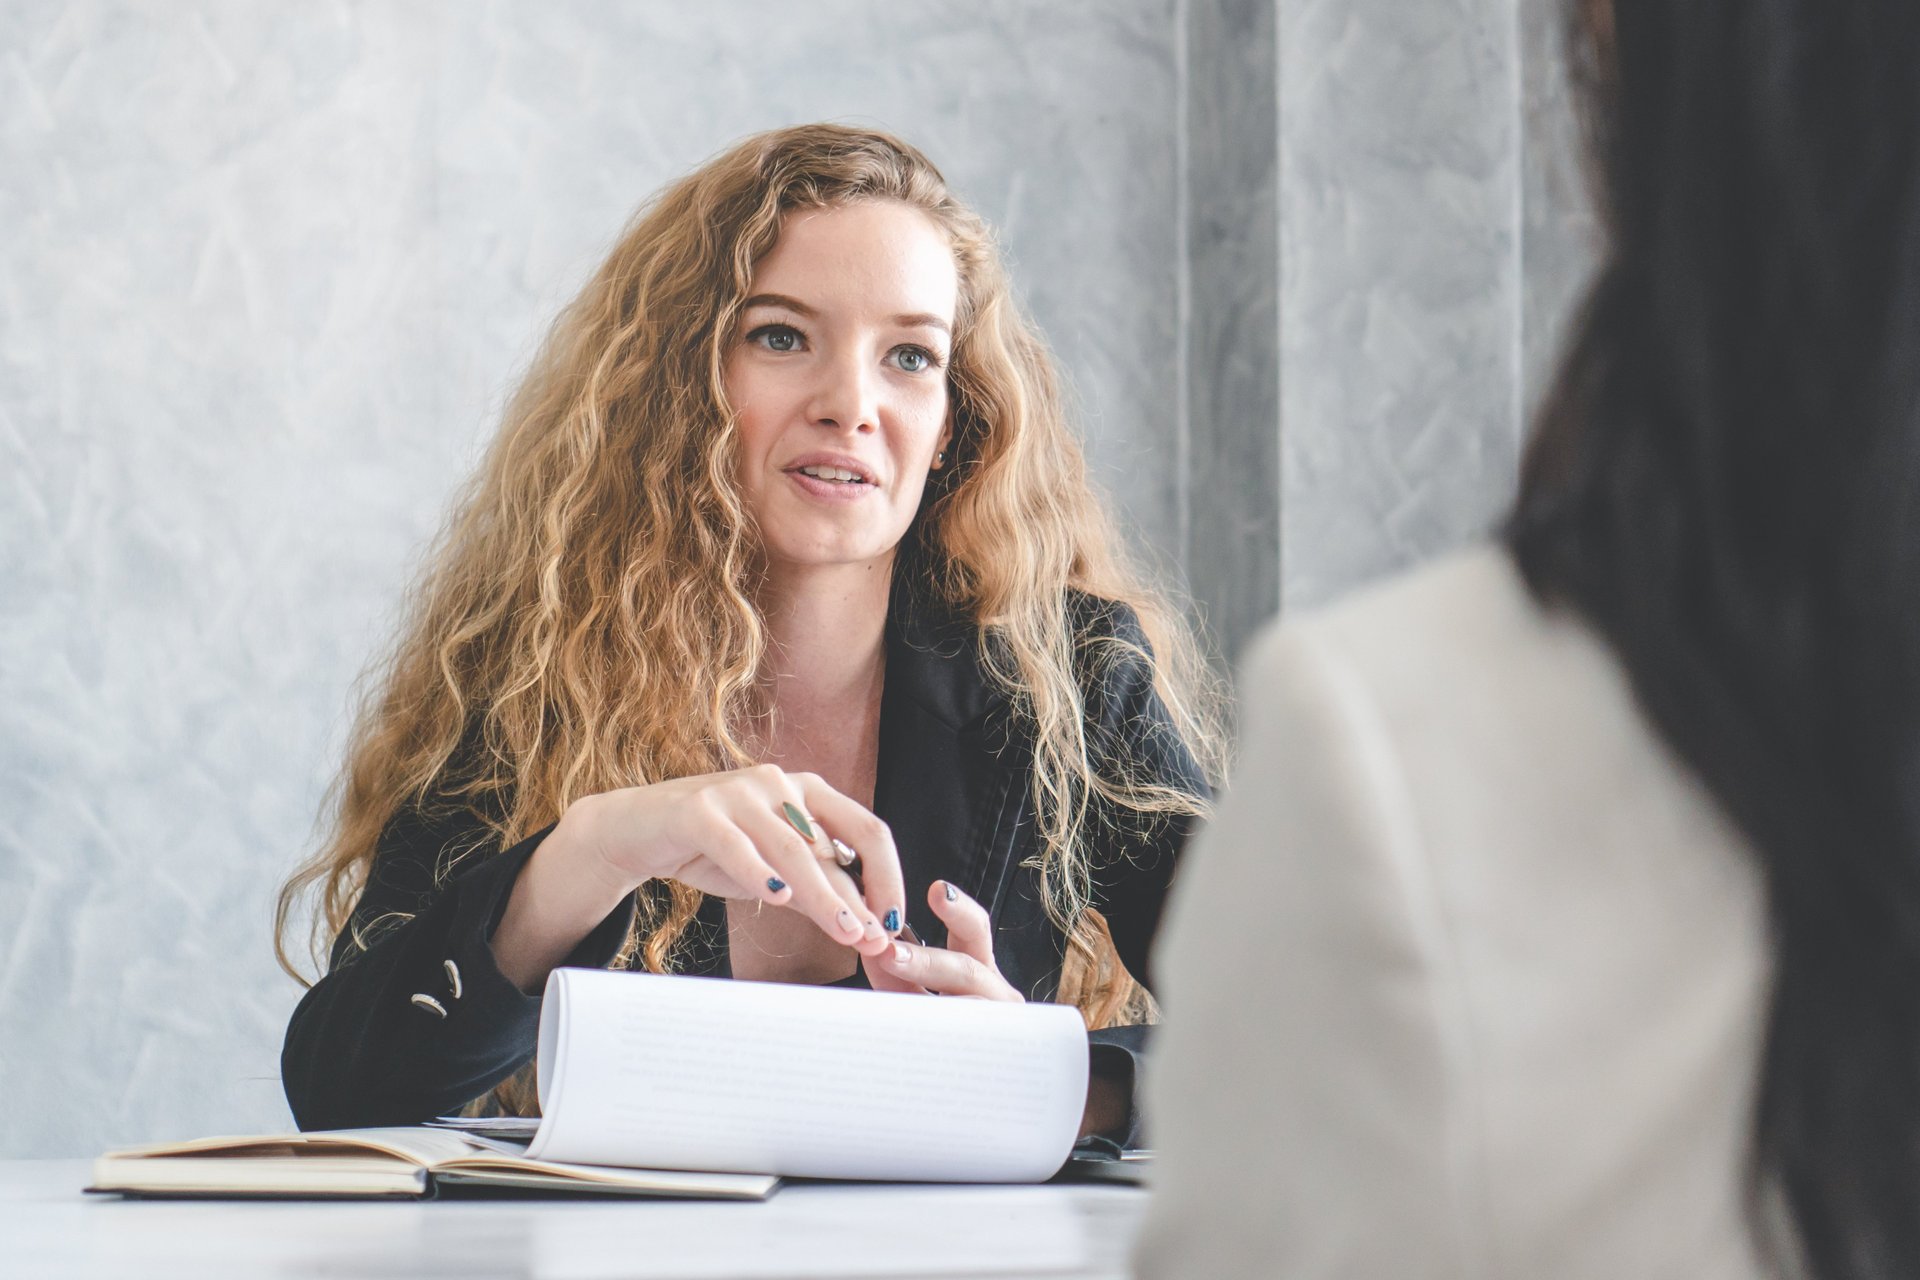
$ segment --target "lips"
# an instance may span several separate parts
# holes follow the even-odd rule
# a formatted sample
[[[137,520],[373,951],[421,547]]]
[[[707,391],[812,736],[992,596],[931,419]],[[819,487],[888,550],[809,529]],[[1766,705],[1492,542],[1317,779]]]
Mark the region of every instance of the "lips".
[[[795,460],[783,469],[789,474],[804,477],[823,484],[849,487],[872,486],[878,484],[873,470],[857,459],[843,455],[820,454],[805,457]]]
[[[804,467],[795,469],[798,474],[808,475],[821,480],[837,483],[871,484],[869,479],[849,469],[826,467]]]

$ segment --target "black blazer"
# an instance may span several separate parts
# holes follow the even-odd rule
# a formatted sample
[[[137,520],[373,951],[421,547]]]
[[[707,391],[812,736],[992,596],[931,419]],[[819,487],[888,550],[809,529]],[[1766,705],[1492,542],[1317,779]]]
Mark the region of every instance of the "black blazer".
[[[332,949],[330,971],[302,998],[289,1023],[282,1056],[283,1082],[294,1116],[303,1129],[409,1124],[457,1110],[524,1065],[535,1053],[540,998],[522,993],[497,970],[489,943],[519,871],[551,827],[502,850],[487,850],[487,826],[471,809],[432,806],[403,813],[382,833],[366,887]],[[887,629],[875,811],[892,829],[905,875],[909,919],[928,944],[944,945],[944,927],[923,905],[932,880],[951,880],[981,902],[994,921],[995,957],[1006,979],[1032,999],[1051,999],[1060,977],[1065,939],[1046,914],[1031,857],[1039,852],[1029,791],[1031,729],[983,676],[973,627],[897,603]],[[1149,663],[1133,658],[1082,678],[1090,748],[1104,773],[1121,769],[1205,796],[1208,784],[1153,689]],[[1148,953],[1188,821],[1095,822],[1102,835],[1094,850],[1094,904],[1106,915],[1121,960],[1149,986]],[[1079,595],[1069,603],[1083,674],[1096,647],[1117,637],[1146,647],[1134,615],[1125,607]],[[730,977],[724,900],[709,897],[691,936],[687,972]],[[1129,1027],[1089,1032],[1094,1071],[1132,1084],[1150,1030]],[[611,964],[632,920],[631,904],[611,913],[563,963],[597,968]],[[1137,1112],[1115,1139],[1138,1140]],[[435,869],[456,858],[453,874],[436,878]],[[350,945],[357,930],[369,944],[364,951]],[[863,969],[848,982],[865,986]]]

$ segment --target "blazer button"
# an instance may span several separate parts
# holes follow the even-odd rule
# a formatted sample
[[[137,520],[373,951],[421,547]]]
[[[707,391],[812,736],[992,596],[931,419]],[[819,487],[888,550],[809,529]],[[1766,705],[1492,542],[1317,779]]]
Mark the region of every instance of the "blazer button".
[[[441,1018],[445,1018],[447,1014],[445,1007],[437,1000],[431,996],[423,993],[415,993],[410,998],[412,1004]]]
[[[452,998],[458,1000],[462,995],[462,983],[459,969],[455,962],[449,958],[442,962],[448,978]]]

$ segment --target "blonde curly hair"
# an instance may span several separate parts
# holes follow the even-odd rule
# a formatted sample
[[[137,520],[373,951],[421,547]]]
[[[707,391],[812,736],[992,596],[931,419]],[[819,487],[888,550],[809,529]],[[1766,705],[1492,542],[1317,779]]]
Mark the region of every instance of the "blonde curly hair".
[[[1176,609],[1131,566],[1112,520],[1091,486],[1047,350],[1014,304],[988,227],[953,197],[936,168],[914,148],[879,132],[819,124],[752,136],[676,183],[643,208],[579,296],[561,314],[506,411],[502,427],[437,543],[393,653],[369,675],[321,849],[282,888],[275,915],[276,949],[287,970],[287,925],[314,890],[313,953],[344,926],[366,881],[382,829],[408,805],[469,805],[504,845],[553,821],[577,797],[752,762],[743,745],[769,640],[753,591],[758,554],[734,476],[736,426],[722,386],[722,367],[757,264],[774,246],[788,212],[868,200],[896,200],[925,212],[949,237],[960,283],[949,376],[953,439],[915,520],[917,588],[978,627],[989,674],[1033,727],[1031,782],[1043,850],[1038,862],[1050,914],[1070,940],[1059,997],[1100,1027],[1150,1013],[1150,1002],[1121,967],[1089,895],[1088,826],[1101,811],[1148,819],[1201,814],[1204,799],[1142,778],[1102,776],[1088,752],[1078,657],[1065,603],[1070,588],[1132,606],[1149,641],[1157,691],[1202,768],[1217,782],[1224,759],[1220,688]],[[668,972],[702,895],[671,881],[663,893],[638,893],[639,912],[622,960]],[[1090,654],[1095,669],[1148,656],[1118,640]]]

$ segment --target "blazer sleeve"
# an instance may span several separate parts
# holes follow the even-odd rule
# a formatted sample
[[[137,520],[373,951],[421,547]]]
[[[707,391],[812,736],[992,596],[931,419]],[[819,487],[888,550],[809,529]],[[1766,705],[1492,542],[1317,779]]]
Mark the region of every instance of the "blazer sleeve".
[[[283,1085],[295,1120],[303,1130],[412,1124],[456,1110],[509,1076],[534,1056],[541,997],[522,992],[499,971],[489,942],[520,871],[552,828],[542,829],[509,848],[488,847],[489,828],[471,809],[443,807],[404,811],[382,833],[365,888],[331,950],[329,970],[303,997],[290,1019],[282,1054]],[[603,968],[615,958],[633,911],[630,903],[611,913],[562,964]]]
[[[1487,1220],[1469,1194],[1483,1165],[1464,1085],[1464,1013],[1458,965],[1391,730],[1358,673],[1311,631],[1287,629],[1262,644],[1242,680],[1244,737],[1231,789],[1190,856],[1159,951],[1164,1020],[1146,1092],[1159,1152],[1155,1199],[1136,1247],[1140,1276],[1283,1275],[1303,1280],[1392,1276],[1405,1280],[1489,1275],[1478,1227]]]
[[[1089,682],[1086,711],[1090,751],[1104,776],[1128,778],[1207,799],[1211,793],[1207,779],[1154,687],[1152,650],[1130,608],[1110,604],[1085,632],[1093,646],[1109,645],[1110,660],[1099,664],[1100,677]],[[1093,826],[1098,834],[1092,853],[1093,904],[1106,917],[1119,959],[1143,986],[1154,989],[1149,954],[1176,866],[1193,822],[1187,817],[1149,818],[1106,810]],[[1128,1147],[1145,1142],[1138,1086],[1154,1030],[1143,1025],[1089,1031],[1091,1070],[1124,1085],[1131,1099],[1124,1131],[1106,1135]]]

